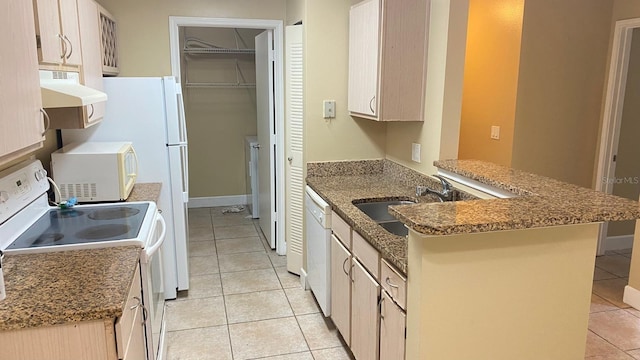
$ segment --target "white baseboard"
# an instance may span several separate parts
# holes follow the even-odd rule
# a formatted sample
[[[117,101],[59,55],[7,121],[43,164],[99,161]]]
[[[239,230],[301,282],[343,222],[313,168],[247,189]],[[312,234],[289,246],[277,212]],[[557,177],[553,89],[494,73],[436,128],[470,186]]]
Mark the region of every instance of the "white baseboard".
[[[619,250],[628,249],[632,248],[633,244],[634,236],[632,233],[631,235],[611,236],[607,237],[605,241],[604,248],[605,251],[612,250]]]
[[[194,208],[213,207],[222,206],[247,205],[247,195],[235,195],[231,196],[225,196],[207,197],[203,197],[189,198],[188,208]]]
[[[309,288],[307,280],[307,275],[306,271],[302,268],[300,268],[300,280],[302,288],[305,290],[309,289]]]
[[[638,310],[640,310],[640,291],[628,285],[626,286],[625,286],[623,298],[623,302],[629,305]]]

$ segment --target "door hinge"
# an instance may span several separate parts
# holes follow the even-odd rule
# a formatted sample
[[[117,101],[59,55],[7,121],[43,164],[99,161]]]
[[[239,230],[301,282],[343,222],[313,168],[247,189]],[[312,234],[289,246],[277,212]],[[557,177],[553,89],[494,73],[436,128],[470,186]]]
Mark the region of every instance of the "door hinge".
[[[611,161],[616,162],[617,158],[617,155],[614,154],[613,156],[613,160]]]

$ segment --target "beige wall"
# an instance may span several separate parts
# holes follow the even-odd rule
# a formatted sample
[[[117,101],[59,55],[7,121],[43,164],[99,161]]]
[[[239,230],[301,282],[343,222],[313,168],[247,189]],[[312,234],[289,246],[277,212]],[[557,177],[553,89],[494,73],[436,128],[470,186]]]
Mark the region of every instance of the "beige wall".
[[[285,25],[292,25],[298,22],[303,20],[305,9],[305,0],[286,0],[286,21]]]
[[[305,1],[305,10],[303,22],[304,30],[304,122],[305,162],[312,161],[378,158],[384,158],[385,152],[386,125],[372,121],[352,118],[348,115],[347,106],[348,34],[348,25],[350,2],[342,0]],[[336,118],[329,120],[322,119],[322,100],[336,100]]]
[[[511,164],[516,103],[516,94],[520,56],[524,0],[470,0],[466,50],[459,155],[459,159],[475,159],[488,161],[507,166]],[[500,126],[500,140],[495,140],[490,138],[490,126]]]
[[[431,0],[430,27],[427,66],[427,86],[425,100],[425,123],[387,123],[386,157],[425,174],[433,174],[436,170],[432,164],[434,160],[452,158],[457,158],[462,91],[468,5],[468,0]],[[421,164],[411,161],[411,142],[421,143]]]
[[[613,188],[613,194],[634,200],[638,199],[640,195],[640,162],[640,148],[637,143],[637,139],[640,132],[640,28],[635,28],[633,32],[623,109],[621,123],[615,173],[615,182]],[[611,222],[608,228],[608,235],[612,236],[633,234],[635,226],[635,221],[627,221],[623,222]]]
[[[612,2],[597,0],[538,0],[525,2],[521,56],[512,163],[513,167],[591,188],[599,129],[602,95],[604,83],[612,7]]]
[[[168,22],[169,16],[185,16],[219,18],[275,19],[285,21],[285,0],[195,0],[187,1],[165,0],[97,0],[116,18],[118,27],[118,42],[120,54],[121,71],[120,76],[158,76],[171,74],[169,36],[169,27]]]

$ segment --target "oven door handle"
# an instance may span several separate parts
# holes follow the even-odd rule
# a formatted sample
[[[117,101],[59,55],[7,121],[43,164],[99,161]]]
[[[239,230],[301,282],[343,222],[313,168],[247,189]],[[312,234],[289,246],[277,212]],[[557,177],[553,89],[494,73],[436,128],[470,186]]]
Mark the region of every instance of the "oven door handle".
[[[154,243],[148,247],[144,249],[143,253],[143,257],[145,262],[149,262],[151,258],[164,242],[166,235],[166,223],[162,215],[158,213],[156,218],[156,222],[158,222],[162,225],[162,229],[160,235]]]

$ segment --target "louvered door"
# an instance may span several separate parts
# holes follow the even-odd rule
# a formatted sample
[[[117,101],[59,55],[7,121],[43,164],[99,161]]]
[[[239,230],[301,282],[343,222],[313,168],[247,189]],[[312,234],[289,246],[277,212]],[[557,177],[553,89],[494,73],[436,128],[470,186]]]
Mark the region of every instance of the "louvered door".
[[[303,68],[302,25],[287,26],[285,30],[286,46],[286,101],[287,147],[288,165],[287,172],[287,222],[286,236],[287,242],[287,270],[298,275],[303,264],[303,250],[304,186],[303,127]]]

